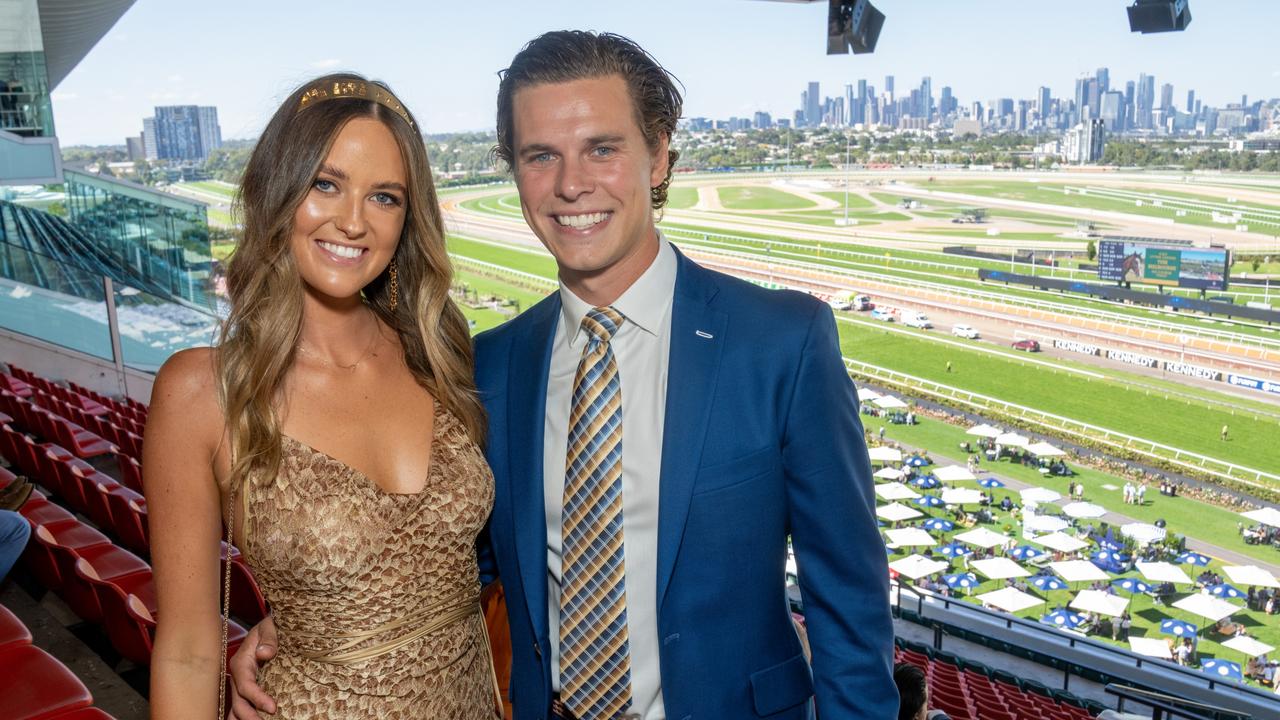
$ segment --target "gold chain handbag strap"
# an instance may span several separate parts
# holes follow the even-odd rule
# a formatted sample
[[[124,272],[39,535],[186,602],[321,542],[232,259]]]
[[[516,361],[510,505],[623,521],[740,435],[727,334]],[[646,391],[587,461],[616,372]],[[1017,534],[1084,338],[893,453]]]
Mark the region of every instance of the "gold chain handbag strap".
[[[226,693],[228,676],[227,672],[231,577],[230,566],[231,561],[230,552],[232,546],[235,517],[234,511],[236,490],[232,488],[228,498],[226,538],[227,548],[227,557],[224,562],[222,597],[222,620],[220,660],[218,720],[223,720],[227,717],[226,712]]]

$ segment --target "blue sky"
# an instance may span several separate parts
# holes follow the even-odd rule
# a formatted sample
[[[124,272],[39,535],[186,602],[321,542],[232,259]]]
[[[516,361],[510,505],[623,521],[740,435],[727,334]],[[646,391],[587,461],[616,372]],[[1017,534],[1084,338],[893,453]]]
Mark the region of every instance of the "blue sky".
[[[1194,21],[1186,32],[1143,36],[1129,33],[1122,0],[877,0],[887,20],[874,55],[825,56],[825,3],[797,4],[756,0],[450,0],[365,2],[271,0],[206,2],[139,0],[54,92],[55,120],[62,144],[122,144],[125,136],[136,135],[156,104],[217,105],[224,138],[255,137],[278,104],[298,84],[332,69],[351,69],[389,82],[428,132],[492,129],[497,75],[524,42],[549,29],[580,28],[618,32],[636,39],[677,75],[686,87],[686,116],[726,117],[761,110],[789,118],[807,81],[821,81],[823,95],[838,95],[845,84],[863,77],[881,91],[885,74],[895,74],[898,93],[911,89],[926,75],[932,76],[935,96],[948,84],[962,102],[1000,97],[1031,98],[1039,85],[1048,85],[1055,97],[1072,95],[1074,78],[1106,65],[1114,87],[1144,72],[1156,75],[1157,86],[1172,81],[1179,105],[1190,88],[1211,104],[1280,96],[1280,58],[1274,51],[1275,28],[1280,27],[1280,0],[1191,0]]]

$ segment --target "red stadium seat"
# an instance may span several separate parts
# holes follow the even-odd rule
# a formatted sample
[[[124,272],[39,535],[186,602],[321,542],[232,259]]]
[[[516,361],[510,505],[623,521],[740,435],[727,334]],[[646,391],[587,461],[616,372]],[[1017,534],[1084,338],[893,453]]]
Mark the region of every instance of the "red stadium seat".
[[[267,604],[250,570],[238,557],[230,562],[231,577],[230,614],[250,625],[255,625],[267,616]]]
[[[7,469],[0,467],[0,490],[6,488],[16,480],[17,476]]]
[[[59,592],[63,591],[64,581],[59,566],[52,552],[54,545],[78,552],[97,545],[110,545],[110,541],[105,535],[90,527],[75,521],[36,526],[32,536],[34,542],[29,542],[24,555],[32,572],[44,587]]]
[[[31,396],[33,390],[29,384],[10,374],[0,373],[0,388],[8,391],[20,397],[26,398]]]
[[[135,573],[150,573],[150,567],[145,561],[115,545],[100,545],[76,551],[60,546],[50,546],[50,550],[58,566],[64,584],[60,595],[78,616],[89,622],[98,623],[103,622],[103,612],[95,590],[89,579],[110,581]]]
[[[67,711],[91,706],[92,696],[80,680],[54,657],[34,646],[19,646],[0,652],[0,666],[6,669],[0,675],[0,716],[8,720],[47,720]]]
[[[45,499],[39,499],[32,495],[19,511],[33,527],[44,525],[54,525],[69,522],[76,522],[74,515],[60,506]]]
[[[120,480],[122,484],[140,494],[145,494],[142,477],[141,465],[139,461],[133,457],[125,454],[118,457],[121,476]]]
[[[0,653],[11,647],[23,645],[30,645],[32,641],[31,633],[22,621],[4,606],[0,605]]]
[[[83,460],[76,458],[61,461],[54,459],[52,451],[46,451],[46,457],[50,458],[50,465],[57,477],[58,493],[76,511],[87,515],[89,507],[86,478],[97,471],[93,466]]]
[[[150,572],[126,576],[112,581],[102,581],[84,577],[97,592],[104,619],[104,627],[113,647],[122,657],[141,665],[148,665],[151,657],[156,606],[154,589]]]
[[[53,418],[54,432],[54,439],[69,449],[78,457],[85,459],[116,452],[117,448],[112,444],[98,435],[89,431],[65,419],[59,417]]]
[[[50,720],[115,720],[115,718],[104,711],[93,707],[74,710],[66,713],[62,713],[55,716]]]
[[[95,470],[92,474],[83,479],[86,485],[85,493],[88,504],[87,516],[103,531],[119,540],[119,534],[116,530],[107,495],[117,488],[124,489],[120,484],[105,474]]]

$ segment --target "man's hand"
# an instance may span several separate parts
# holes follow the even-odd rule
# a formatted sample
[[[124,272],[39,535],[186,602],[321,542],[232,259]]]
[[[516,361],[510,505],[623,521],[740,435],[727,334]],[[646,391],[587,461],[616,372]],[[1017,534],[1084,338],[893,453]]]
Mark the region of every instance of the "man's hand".
[[[276,711],[275,701],[265,693],[257,683],[258,665],[275,657],[277,642],[276,629],[272,618],[268,616],[251,630],[229,663],[232,688],[230,699],[231,718],[235,720],[261,720],[258,710],[271,715]]]

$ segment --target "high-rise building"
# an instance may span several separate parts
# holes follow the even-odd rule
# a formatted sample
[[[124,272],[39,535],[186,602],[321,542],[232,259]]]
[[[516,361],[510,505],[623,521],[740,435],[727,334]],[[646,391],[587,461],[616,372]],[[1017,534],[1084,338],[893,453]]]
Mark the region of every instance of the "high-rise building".
[[[1187,113],[1195,113],[1195,94],[1194,90],[1188,90],[1185,109]]]
[[[920,89],[920,100],[921,104],[920,111],[920,115],[927,123],[932,121],[934,113],[934,107],[931,86],[931,77],[926,76],[922,78]]]
[[[1104,94],[1110,90],[1109,79],[1109,69],[1104,67],[1102,68],[1098,68],[1095,75],[1099,90],[1098,89],[1099,94]]]
[[[159,153],[155,117],[143,119],[143,129],[142,136],[144,151],[144,156],[146,160],[155,160],[159,158]]]
[[[1066,133],[1062,139],[1062,155],[1067,162],[1077,164],[1083,164],[1096,162],[1101,159],[1104,151],[1106,130],[1103,119],[1097,118],[1078,124]]]
[[[849,111],[848,125],[854,125],[860,121],[857,105],[857,99],[854,93],[854,86],[851,84],[845,84],[845,104]]]
[[[1076,79],[1075,86],[1074,100],[1075,106],[1075,117],[1079,120],[1084,119],[1087,115],[1089,84],[1093,79],[1085,77],[1081,77]]]
[[[870,101],[868,94],[868,88],[866,79],[859,79],[858,84],[858,89],[856,110],[850,123],[868,123],[867,112]]]
[[[1051,98],[1050,93],[1050,88],[1041,86],[1038,90],[1036,109],[1043,121],[1049,116],[1049,107]]]
[[[809,92],[805,90],[801,92],[800,101],[800,107],[795,113],[795,127],[799,128],[804,127],[807,123],[807,113],[809,105],[808,98]]]
[[[939,104],[939,113],[940,117],[946,117],[951,114],[955,100],[952,93],[952,89],[949,85],[942,88]]]
[[[1134,128],[1136,124],[1136,93],[1134,81],[1127,81],[1125,85],[1124,99],[1126,120],[1125,130]]]
[[[804,108],[806,121],[809,126],[816,127],[822,123],[822,110],[820,90],[820,84],[817,82],[808,82],[807,102]]]
[[[1161,101],[1159,107],[1167,113],[1171,111],[1174,107],[1173,92],[1173,85],[1167,83],[1161,86]]]
[[[1135,126],[1141,129],[1151,129],[1153,125],[1152,112],[1154,108],[1154,98],[1155,80],[1154,76],[1140,74],[1135,97]]]
[[[889,102],[893,103],[895,99],[894,75],[886,75],[885,78],[884,88]]]
[[[755,127],[768,129],[774,126],[773,121],[770,113],[758,111],[754,113],[753,123]]]
[[[206,157],[214,150],[221,147],[222,143],[221,129],[218,120],[216,107],[207,106],[198,108],[198,113],[202,154]]]
[[[137,162],[145,160],[145,154],[142,137],[137,135],[136,137],[127,137],[126,142],[128,158],[132,162]]]
[[[1126,107],[1124,103],[1124,94],[1117,91],[1111,91],[1104,94],[1101,105],[1101,112],[1100,117],[1103,121],[1107,130],[1111,132],[1121,132],[1125,126],[1125,117]]]

